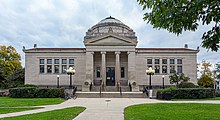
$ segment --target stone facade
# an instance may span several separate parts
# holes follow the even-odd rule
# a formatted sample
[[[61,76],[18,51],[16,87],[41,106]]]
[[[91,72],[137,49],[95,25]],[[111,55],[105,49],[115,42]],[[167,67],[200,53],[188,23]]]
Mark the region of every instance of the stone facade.
[[[149,85],[149,78],[145,72],[148,67],[153,67],[157,72],[152,78],[152,86],[161,86],[162,82],[161,81],[163,74],[165,77],[165,85],[170,85],[169,80],[169,76],[172,70],[173,69],[178,72],[184,73],[191,78],[191,82],[196,83],[197,74],[196,69],[197,54],[199,50],[195,50],[186,48],[136,48],[137,43],[137,38],[134,31],[120,21],[112,17],[108,17],[92,27],[87,31],[84,40],[85,48],[40,48],[24,49],[25,55],[25,84],[33,84],[41,86],[57,86],[57,75],[60,75],[60,86],[69,86],[69,77],[64,71],[69,67],[75,67],[76,73],[73,77],[73,84],[78,86],[83,91],[89,91],[88,86],[91,83],[96,86],[116,86],[119,84],[124,86],[128,86],[129,82],[133,84],[134,91],[139,91],[144,86]]]

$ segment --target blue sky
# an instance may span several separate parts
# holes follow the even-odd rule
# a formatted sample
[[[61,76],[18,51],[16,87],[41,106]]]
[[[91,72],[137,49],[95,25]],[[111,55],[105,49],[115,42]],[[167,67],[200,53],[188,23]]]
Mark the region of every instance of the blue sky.
[[[189,48],[195,49],[201,45],[201,37],[203,32],[208,30],[211,26],[203,26],[199,27],[197,31],[193,32],[186,31],[181,35],[177,36],[164,30],[155,30],[152,26],[148,24],[142,19],[144,12],[135,0],[0,0],[0,45],[13,45],[22,57],[22,63],[24,66],[24,54],[22,51],[22,46],[25,46],[27,48],[32,48],[34,43],[39,47],[47,47],[51,48],[56,47],[84,47],[83,42],[83,38],[87,30],[94,25],[103,19],[109,16],[112,16],[118,19],[130,27],[135,31],[138,38],[138,47],[157,48],[163,47],[164,48],[170,47],[174,48],[179,47],[184,47],[184,44],[188,44]],[[198,62],[200,62],[204,59],[212,63],[220,62],[220,52],[207,52],[207,50],[200,47],[200,51],[198,54]]]

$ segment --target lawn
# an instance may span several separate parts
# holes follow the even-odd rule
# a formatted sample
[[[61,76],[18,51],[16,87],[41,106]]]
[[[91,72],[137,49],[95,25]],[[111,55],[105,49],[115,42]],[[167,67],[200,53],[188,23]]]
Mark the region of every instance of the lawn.
[[[83,107],[70,107],[72,108],[68,108],[57,110],[45,112],[32,114],[19,116],[15,117],[5,118],[0,119],[2,120],[71,120],[77,116],[79,114],[85,110],[85,108]]]
[[[196,100],[194,101],[201,100],[220,100],[220,97],[216,97],[214,98],[209,98],[195,99],[171,99],[174,101],[191,101]]]
[[[58,104],[64,102],[64,100],[62,100],[59,98],[16,98],[4,97],[0,97],[0,107],[13,107],[28,106],[36,106],[47,105]]]
[[[33,108],[0,108],[0,114],[3,114],[15,112],[25,111],[28,110],[39,109],[40,107],[39,108],[37,107]]]
[[[216,104],[202,104],[176,103],[167,104],[165,103],[160,103],[156,104],[143,104],[126,107],[124,113],[125,120],[220,120],[219,113],[220,109],[220,105]]]

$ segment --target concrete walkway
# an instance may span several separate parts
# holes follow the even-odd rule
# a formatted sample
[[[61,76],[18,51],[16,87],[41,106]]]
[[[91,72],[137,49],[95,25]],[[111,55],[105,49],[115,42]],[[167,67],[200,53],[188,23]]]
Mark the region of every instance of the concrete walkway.
[[[40,106],[45,108],[41,109],[31,110],[27,111],[19,112],[4,114],[0,114],[0,118],[8,117],[17,116],[28,114],[43,112],[48,111],[70,107],[78,106],[82,106],[86,107],[86,110],[75,118],[75,120],[123,120],[124,118],[124,113],[123,115],[124,109],[125,107],[136,104],[140,104],[144,103],[148,104],[153,103],[207,103],[220,104],[220,101],[215,100],[213,101],[187,101],[162,101],[153,99],[141,98],[78,98],[75,100],[71,99],[66,101],[62,103],[57,105],[54,105]]]

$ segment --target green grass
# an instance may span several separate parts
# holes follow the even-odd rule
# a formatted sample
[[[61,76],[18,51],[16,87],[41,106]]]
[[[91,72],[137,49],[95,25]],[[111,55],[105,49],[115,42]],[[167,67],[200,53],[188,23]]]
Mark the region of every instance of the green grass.
[[[38,106],[45,105],[58,104],[63,102],[65,100],[62,100],[58,98],[16,98],[4,97],[0,97],[0,107],[13,107],[28,106]]]
[[[0,108],[0,114],[3,114],[15,112],[19,112],[29,110],[38,109],[40,108]]]
[[[70,107],[72,108],[68,108],[57,110],[45,112],[32,114],[19,116],[15,117],[6,118],[2,118],[2,120],[71,120],[77,116],[79,114],[85,110],[85,108],[83,107]]]
[[[214,98],[209,98],[195,99],[171,99],[174,101],[191,101],[194,100],[192,101],[201,100],[220,100],[220,97],[216,97]]]
[[[124,114],[125,120],[220,120],[219,113],[220,109],[220,105],[216,104],[197,104],[181,103],[169,104],[164,103],[161,103],[157,104],[145,104],[130,106],[126,108],[125,109]]]

